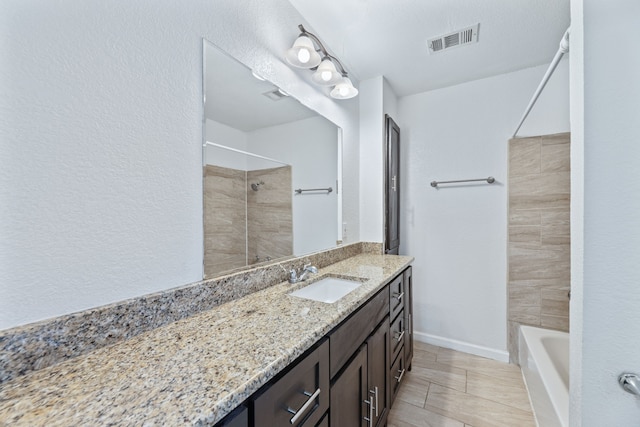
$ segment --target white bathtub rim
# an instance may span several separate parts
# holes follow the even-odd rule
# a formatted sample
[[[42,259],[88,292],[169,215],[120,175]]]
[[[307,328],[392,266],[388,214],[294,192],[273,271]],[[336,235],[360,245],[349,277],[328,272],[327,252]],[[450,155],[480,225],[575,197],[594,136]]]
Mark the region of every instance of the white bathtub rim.
[[[542,346],[541,338],[545,336],[550,337],[566,338],[568,342],[568,333],[564,332],[546,329],[523,325],[520,325],[520,333],[528,348],[527,353],[528,357],[532,358],[535,366],[530,366],[521,359],[520,362],[526,382],[525,368],[531,371],[535,370],[535,374],[539,376],[547,393],[559,422],[562,427],[568,427],[569,409],[569,393],[564,383],[557,373],[556,368],[550,357]],[[531,398],[531,391],[527,383],[527,387]],[[536,416],[537,419],[541,417]]]

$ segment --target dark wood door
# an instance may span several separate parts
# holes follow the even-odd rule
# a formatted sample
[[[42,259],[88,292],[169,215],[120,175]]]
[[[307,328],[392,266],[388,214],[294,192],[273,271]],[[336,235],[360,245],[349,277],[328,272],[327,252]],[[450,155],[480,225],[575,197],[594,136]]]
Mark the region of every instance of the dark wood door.
[[[375,332],[371,335],[367,341],[368,363],[368,379],[369,401],[372,406],[372,412],[371,425],[375,427],[385,425],[389,404],[389,390],[388,381],[389,377],[388,372],[390,368],[389,353],[388,349],[390,336],[389,319],[387,316],[383,321]]]
[[[330,408],[330,423],[331,427],[367,427],[368,423],[365,418],[369,417],[368,393],[367,384],[367,345],[365,344],[357,351],[356,355],[337,378],[331,387]]]
[[[400,162],[400,129],[390,116],[386,115],[386,135],[385,158],[386,167],[385,174],[385,253],[390,254],[398,254],[400,239],[399,212],[400,200],[399,182],[400,178],[399,174]]]

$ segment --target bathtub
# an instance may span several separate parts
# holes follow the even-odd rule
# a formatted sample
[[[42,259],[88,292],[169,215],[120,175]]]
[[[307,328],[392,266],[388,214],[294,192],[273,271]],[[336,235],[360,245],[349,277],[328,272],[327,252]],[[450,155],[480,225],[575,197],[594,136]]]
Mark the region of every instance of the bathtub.
[[[569,333],[562,332],[521,325],[519,335],[519,361],[534,413],[539,427],[568,427],[569,399]]]

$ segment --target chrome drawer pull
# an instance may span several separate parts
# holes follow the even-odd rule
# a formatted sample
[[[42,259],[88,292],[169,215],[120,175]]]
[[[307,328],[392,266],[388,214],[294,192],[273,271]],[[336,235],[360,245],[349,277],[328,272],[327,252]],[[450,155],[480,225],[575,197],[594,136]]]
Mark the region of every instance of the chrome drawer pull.
[[[369,427],[372,427],[373,415],[373,404],[370,396],[370,400],[364,400],[364,404],[365,403],[369,405],[369,417],[363,417],[364,420],[368,422]]]
[[[374,390],[369,391],[372,392],[375,394],[375,412],[377,418],[379,416],[378,411],[379,404],[378,401],[378,387],[376,386],[375,385]]]
[[[399,293],[401,294],[395,294],[393,295],[395,299],[396,298],[399,302],[401,300],[404,295],[404,292]]]
[[[398,341],[397,342],[403,341],[402,340],[405,334],[405,330],[404,330],[399,334],[400,335],[394,338]]]
[[[401,369],[403,370],[398,370],[399,373],[400,371],[400,375],[396,377],[393,377],[398,381],[396,382],[400,383],[402,379],[405,372],[405,369]]]
[[[302,393],[306,396],[310,396],[309,398],[298,411],[294,410],[288,406],[287,411],[294,415],[290,420],[290,422],[292,425],[296,423],[301,416],[306,412],[308,408],[314,401],[319,395],[322,390],[318,388],[312,395],[306,391]]]

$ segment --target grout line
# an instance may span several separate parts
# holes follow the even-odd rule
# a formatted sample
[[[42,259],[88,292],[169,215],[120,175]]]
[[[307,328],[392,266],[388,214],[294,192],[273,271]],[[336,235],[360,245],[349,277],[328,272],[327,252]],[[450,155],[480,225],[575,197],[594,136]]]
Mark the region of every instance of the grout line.
[[[431,386],[432,383],[430,381],[427,386],[427,391],[423,405],[423,409],[426,409],[426,404],[428,399],[429,393]]]

